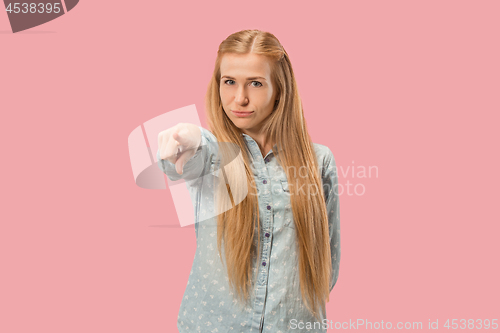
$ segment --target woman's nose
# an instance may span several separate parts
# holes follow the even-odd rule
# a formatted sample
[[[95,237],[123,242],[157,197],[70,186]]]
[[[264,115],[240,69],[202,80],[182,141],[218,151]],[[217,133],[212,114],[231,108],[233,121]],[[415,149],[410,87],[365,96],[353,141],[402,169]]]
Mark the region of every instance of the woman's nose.
[[[248,98],[244,89],[243,88],[239,88],[236,93],[235,100],[237,104],[244,105],[247,103],[248,103]]]

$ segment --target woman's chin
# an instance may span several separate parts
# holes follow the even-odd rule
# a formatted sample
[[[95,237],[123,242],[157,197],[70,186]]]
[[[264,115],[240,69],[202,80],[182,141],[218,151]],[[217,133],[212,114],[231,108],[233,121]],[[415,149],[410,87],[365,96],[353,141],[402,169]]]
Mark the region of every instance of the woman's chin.
[[[247,129],[251,127],[249,121],[245,119],[240,119],[242,118],[233,120],[233,124],[237,127],[241,129]]]

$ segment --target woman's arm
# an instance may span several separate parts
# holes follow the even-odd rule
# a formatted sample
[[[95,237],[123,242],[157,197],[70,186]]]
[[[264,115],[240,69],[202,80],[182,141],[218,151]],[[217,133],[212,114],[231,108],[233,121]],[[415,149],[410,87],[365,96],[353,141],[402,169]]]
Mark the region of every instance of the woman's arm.
[[[330,293],[337,281],[339,273],[339,267],[341,251],[340,242],[340,230],[339,207],[338,182],[338,175],[335,160],[333,154],[329,148],[328,153],[325,158],[325,162],[323,170],[323,183],[328,219],[332,266],[333,273],[330,282]]]

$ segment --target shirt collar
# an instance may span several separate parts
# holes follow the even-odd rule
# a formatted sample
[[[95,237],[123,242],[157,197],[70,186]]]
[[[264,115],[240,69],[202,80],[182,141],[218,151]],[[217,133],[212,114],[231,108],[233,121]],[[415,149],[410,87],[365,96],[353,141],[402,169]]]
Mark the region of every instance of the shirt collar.
[[[254,139],[250,136],[244,133],[242,133],[242,135],[245,140],[247,144],[255,144],[256,147],[258,147],[258,145]],[[278,151],[277,146],[276,144],[272,147],[272,151],[273,153]],[[281,152],[281,149],[280,150]],[[267,155],[267,152],[266,153]]]

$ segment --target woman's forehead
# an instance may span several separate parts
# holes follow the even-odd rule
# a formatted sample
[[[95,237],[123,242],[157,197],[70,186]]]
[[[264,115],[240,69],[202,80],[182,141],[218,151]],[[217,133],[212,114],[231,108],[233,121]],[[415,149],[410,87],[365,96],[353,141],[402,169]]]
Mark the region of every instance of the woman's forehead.
[[[271,72],[270,60],[264,56],[250,53],[248,54],[226,54],[222,57],[220,66],[221,76],[229,76],[244,79],[260,76],[269,79]]]

